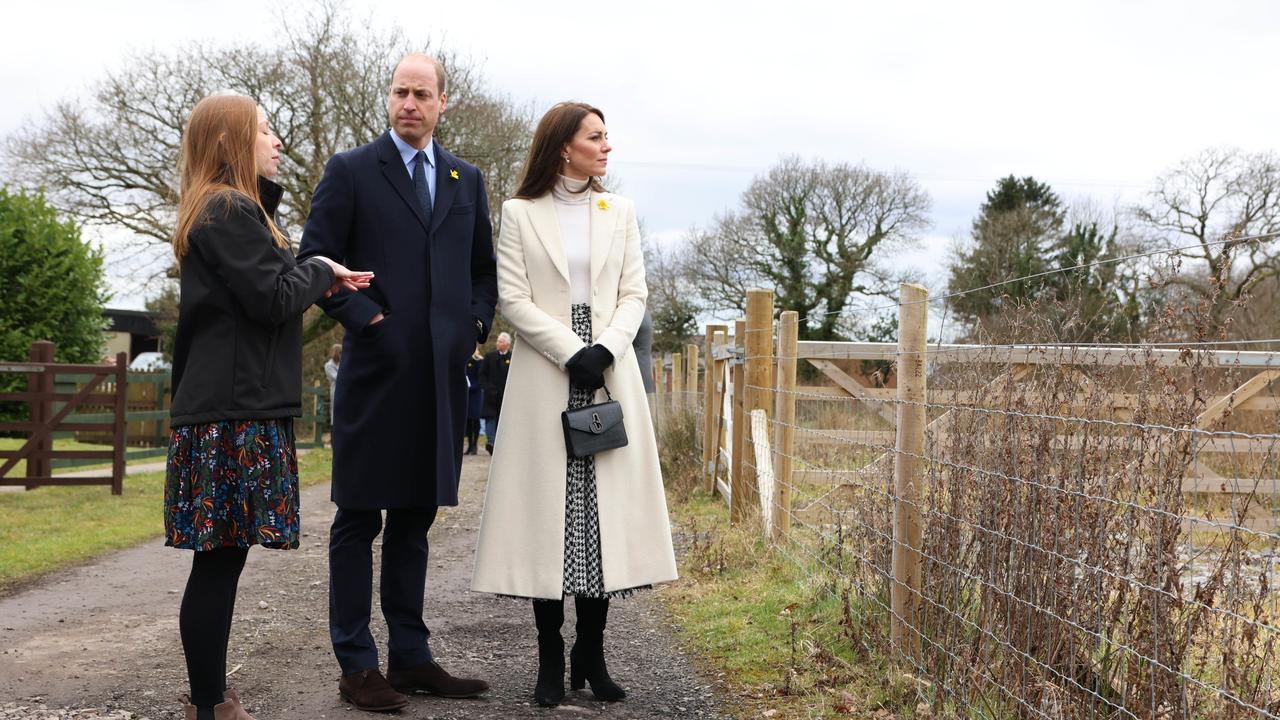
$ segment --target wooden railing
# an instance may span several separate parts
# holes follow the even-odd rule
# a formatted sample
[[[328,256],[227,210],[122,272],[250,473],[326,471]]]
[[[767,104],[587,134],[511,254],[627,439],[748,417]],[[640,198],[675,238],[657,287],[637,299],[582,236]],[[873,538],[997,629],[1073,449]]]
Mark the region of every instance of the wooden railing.
[[[55,345],[47,340],[32,344],[29,362],[0,364],[0,373],[22,373],[28,377],[26,392],[0,392],[0,402],[25,402],[29,408],[26,421],[0,423],[0,432],[26,434],[26,441],[18,450],[0,451],[0,485],[21,485],[28,489],[48,485],[110,485],[115,496],[122,493],[125,460],[124,453],[126,430],[127,357],[123,352],[117,355],[115,364],[92,365],[53,363]],[[54,448],[54,433],[71,431],[105,432],[111,439],[111,448],[103,450],[59,450]],[[93,463],[110,462],[110,474],[102,476],[56,476],[52,474],[53,461],[62,459]],[[78,373],[89,379],[74,391],[59,391],[54,378],[59,373]],[[109,408],[108,412],[89,418],[73,415],[76,409],[87,404]],[[17,466],[25,460],[25,473],[16,473]]]

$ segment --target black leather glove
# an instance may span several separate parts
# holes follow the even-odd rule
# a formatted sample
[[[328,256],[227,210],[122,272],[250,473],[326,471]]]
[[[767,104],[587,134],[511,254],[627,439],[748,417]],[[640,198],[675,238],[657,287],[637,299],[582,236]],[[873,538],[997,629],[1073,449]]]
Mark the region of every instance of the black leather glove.
[[[566,362],[565,366],[570,376],[570,382],[573,387],[589,391],[595,391],[604,386],[604,371],[613,363],[614,357],[609,350],[600,345],[591,345],[579,351]]]

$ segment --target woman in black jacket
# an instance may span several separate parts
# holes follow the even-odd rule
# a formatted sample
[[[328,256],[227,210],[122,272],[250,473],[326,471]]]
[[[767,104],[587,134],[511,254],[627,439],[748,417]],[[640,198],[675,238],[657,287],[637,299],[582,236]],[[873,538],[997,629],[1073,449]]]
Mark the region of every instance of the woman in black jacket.
[[[196,551],[180,611],[180,628],[192,691],[184,707],[188,720],[251,720],[234,691],[225,687],[226,654],[238,579],[251,545],[295,549],[298,545],[298,487],[292,418],[301,415],[301,314],[315,301],[341,287],[355,291],[369,286],[372,274],[352,271],[324,257],[296,263],[286,238],[273,221],[282,190],[270,180],[278,171],[280,142],[270,130],[264,114],[249,97],[224,95],[204,98],[193,109],[183,138],[180,199],[174,245],[181,275],[178,323],[174,348],[171,430],[165,489],[166,545]]]

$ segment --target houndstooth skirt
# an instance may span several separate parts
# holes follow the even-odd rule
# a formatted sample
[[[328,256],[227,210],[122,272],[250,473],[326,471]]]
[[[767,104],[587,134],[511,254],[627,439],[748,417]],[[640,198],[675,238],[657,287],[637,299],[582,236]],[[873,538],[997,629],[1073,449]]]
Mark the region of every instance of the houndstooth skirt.
[[[605,593],[602,567],[594,456],[581,458],[568,457],[567,468],[564,567],[563,591],[565,595],[599,598],[614,598],[630,596],[639,587]],[[589,304],[574,304],[571,310],[571,328],[585,342],[592,343],[591,310]],[[594,403],[595,392],[574,388],[571,384],[568,405],[571,410]]]

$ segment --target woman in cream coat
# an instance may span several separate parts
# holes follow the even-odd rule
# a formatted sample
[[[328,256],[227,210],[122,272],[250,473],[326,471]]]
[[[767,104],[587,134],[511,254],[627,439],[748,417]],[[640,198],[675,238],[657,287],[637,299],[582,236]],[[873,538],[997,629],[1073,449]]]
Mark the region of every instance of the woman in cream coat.
[[[560,103],[539,121],[517,195],[503,205],[498,250],[499,300],[502,313],[518,332],[502,412],[501,442],[495,445],[477,551],[473,590],[532,599],[540,653],[535,699],[542,705],[557,705],[564,697],[563,597],[575,596],[577,635],[570,657],[571,687],[579,690],[588,681],[597,699],[621,700],[626,693],[609,678],[603,656],[603,637],[609,600],[677,577],[658,455],[641,374],[631,344],[645,311],[646,294],[643,257],[634,204],[604,191],[597,179],[604,175],[609,147],[602,112],[583,103]],[[622,406],[628,445],[581,459],[568,458],[559,415],[567,408],[603,401],[602,384]]]

